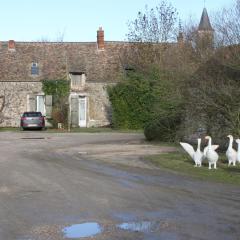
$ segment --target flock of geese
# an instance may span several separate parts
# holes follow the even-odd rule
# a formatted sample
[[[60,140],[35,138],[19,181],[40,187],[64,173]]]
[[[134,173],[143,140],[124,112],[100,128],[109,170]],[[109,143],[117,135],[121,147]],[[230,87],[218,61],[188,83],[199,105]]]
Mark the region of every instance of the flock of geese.
[[[195,167],[201,167],[202,165],[202,161],[207,158],[209,165],[209,169],[211,169],[213,164],[215,170],[216,168],[217,170],[217,163],[219,156],[216,150],[219,146],[220,145],[212,145],[212,139],[209,135],[204,138],[208,140],[208,146],[205,147],[203,153],[200,148],[201,146],[201,140],[199,137],[198,142],[198,146],[196,152],[194,149],[190,144],[186,143],[180,142],[180,144],[193,160],[195,163]],[[228,135],[229,141],[228,150],[227,148],[226,154],[228,161],[228,166],[232,165],[236,167],[236,162],[240,163],[240,139],[236,139],[236,141],[238,145],[238,150],[236,151],[233,147],[233,143],[234,139],[232,135]]]

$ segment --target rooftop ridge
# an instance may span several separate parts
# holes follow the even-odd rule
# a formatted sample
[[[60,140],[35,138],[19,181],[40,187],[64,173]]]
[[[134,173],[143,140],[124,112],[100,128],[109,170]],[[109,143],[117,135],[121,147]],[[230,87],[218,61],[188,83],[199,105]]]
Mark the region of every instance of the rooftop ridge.
[[[77,41],[76,42],[72,41],[55,42],[51,41],[47,42],[49,41],[15,41],[15,43],[26,44],[97,44],[96,41],[83,42]],[[132,42],[124,41],[105,41],[105,43],[130,43]],[[0,43],[7,43],[10,41],[0,41]]]

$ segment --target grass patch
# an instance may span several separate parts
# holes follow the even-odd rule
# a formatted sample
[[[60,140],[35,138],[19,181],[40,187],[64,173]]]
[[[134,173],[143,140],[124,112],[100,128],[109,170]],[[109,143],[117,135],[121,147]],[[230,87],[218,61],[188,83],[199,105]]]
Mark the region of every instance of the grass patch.
[[[70,133],[143,133],[143,130],[123,130],[108,128],[104,128],[98,127],[100,128],[94,127],[90,128],[71,128]],[[53,133],[66,133],[70,132],[66,129],[62,129],[48,128],[47,129],[43,131],[33,130],[28,130],[26,131],[31,131]],[[19,128],[9,127],[0,127],[0,132],[25,132]]]
[[[44,132],[53,133],[96,133],[107,132],[111,132],[113,131],[109,128],[71,128],[69,132],[68,129],[61,129],[49,128],[44,131]]]
[[[235,167],[228,167],[228,164],[226,160],[226,156],[224,154],[220,154],[220,157],[217,164],[217,170],[211,169],[213,170],[208,170],[208,163],[205,159],[201,168],[197,167],[194,167],[194,162],[187,154],[183,153],[179,150],[179,151],[146,157],[150,161],[155,165],[161,168],[165,169],[169,171],[173,171],[181,174],[186,175],[200,179],[205,180],[240,185],[240,163]]]
[[[116,132],[121,133],[143,133],[143,130],[129,130],[123,129],[125,130],[120,129],[106,128],[98,127],[100,128],[94,127],[90,128],[73,128],[72,127],[71,132],[78,132],[95,133],[105,133],[109,132],[116,133]]]
[[[16,127],[0,127],[0,132],[7,132],[5,131],[17,132],[21,131],[20,128]]]

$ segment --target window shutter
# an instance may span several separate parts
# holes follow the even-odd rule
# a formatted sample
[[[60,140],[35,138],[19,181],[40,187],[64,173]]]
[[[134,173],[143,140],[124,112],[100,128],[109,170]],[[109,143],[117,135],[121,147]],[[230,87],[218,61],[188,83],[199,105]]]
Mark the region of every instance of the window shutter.
[[[78,127],[79,125],[79,100],[77,95],[75,98],[75,96],[71,98],[71,123],[73,127]]]
[[[33,94],[29,94],[27,97],[27,111],[36,111],[36,96]]]
[[[52,116],[52,95],[46,95],[45,98],[45,102],[46,116],[47,118],[51,118]]]

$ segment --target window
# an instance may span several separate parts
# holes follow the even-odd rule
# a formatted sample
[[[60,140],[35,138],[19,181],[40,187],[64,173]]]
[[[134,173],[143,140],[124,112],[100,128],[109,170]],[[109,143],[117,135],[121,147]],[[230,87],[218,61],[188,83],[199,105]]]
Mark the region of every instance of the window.
[[[39,68],[37,63],[35,62],[33,62],[31,68],[31,75],[39,75]]]
[[[71,72],[70,75],[71,81],[71,85],[73,88],[84,87],[86,78],[85,74],[81,72],[82,73],[76,72]]]
[[[42,113],[40,112],[24,112],[23,117],[41,117],[42,115]]]

